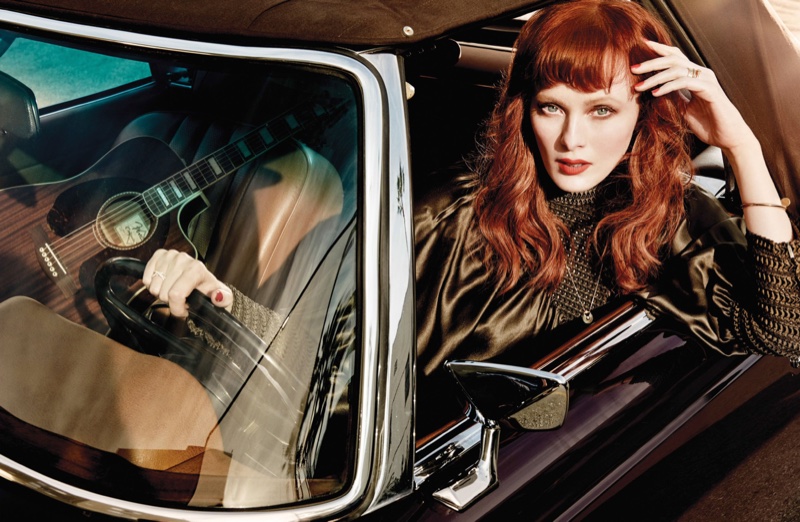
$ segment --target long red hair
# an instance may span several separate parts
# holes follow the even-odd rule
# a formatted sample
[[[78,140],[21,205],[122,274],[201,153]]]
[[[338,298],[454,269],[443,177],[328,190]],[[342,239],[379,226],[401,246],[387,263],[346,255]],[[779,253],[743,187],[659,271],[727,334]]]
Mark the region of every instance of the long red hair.
[[[549,210],[543,183],[550,181],[539,161],[529,115],[536,92],[562,82],[585,93],[609,88],[620,74],[628,75],[631,86],[645,78],[632,75],[630,66],[658,56],[644,44],[644,39],[670,44],[669,34],[659,21],[633,1],[585,0],[555,5],[537,12],[524,26],[518,38],[514,58],[501,88],[500,97],[486,128],[479,166],[480,180],[474,203],[479,228],[485,240],[484,262],[493,270],[502,289],[507,292],[523,278],[529,286],[553,292],[564,278],[566,255],[562,237],[570,238],[565,225]],[[617,284],[624,293],[640,290],[658,273],[664,248],[670,243],[684,215],[683,196],[692,169],[683,114],[685,104],[679,95],[657,97],[644,93],[639,96],[640,112],[631,146],[618,169],[612,175],[622,187],[590,239],[590,246],[606,256],[606,266],[614,266]]]

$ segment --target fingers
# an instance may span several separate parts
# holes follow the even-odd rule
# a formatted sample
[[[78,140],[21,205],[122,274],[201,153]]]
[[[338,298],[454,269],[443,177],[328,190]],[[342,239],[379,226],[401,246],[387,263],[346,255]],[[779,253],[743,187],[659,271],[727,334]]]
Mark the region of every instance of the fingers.
[[[685,66],[681,65],[670,66],[669,68],[651,76],[634,86],[635,90],[639,92],[651,91],[654,96],[663,96],[672,92],[687,90],[691,92],[700,92],[706,90],[709,84],[709,79],[713,78],[713,74],[710,70],[689,64]],[[640,71],[633,69],[634,73],[640,73]]]
[[[709,69],[697,65],[692,62],[677,48],[648,40],[647,45],[661,56],[639,64],[631,65],[631,71],[638,75],[653,74],[634,86],[635,90],[639,92],[649,91],[655,96],[662,96],[672,92],[703,92],[715,81],[714,73]]]
[[[151,295],[168,304],[171,314],[180,317],[186,317],[186,299],[199,281],[200,276],[198,268],[194,267],[194,263],[200,263],[186,254],[173,250],[157,250],[146,265],[143,281]]]
[[[218,289],[213,290],[208,294],[212,301],[216,306],[224,308],[229,311],[230,311],[233,304],[233,294],[229,287],[221,284]]]
[[[719,147],[724,151],[745,148],[749,149],[752,142],[753,134],[739,112],[725,93],[712,70],[697,65],[690,60],[677,48],[648,40],[647,44],[659,57],[631,66],[631,72],[636,75],[648,75],[633,87],[636,92],[649,92],[656,98],[672,93],[683,98],[686,102],[685,120],[691,132],[705,143]]]
[[[146,265],[142,279],[149,292],[158,299],[168,304],[171,314],[178,317],[184,317],[188,314],[186,300],[192,291],[196,289],[211,298],[215,305],[230,308],[233,298],[231,290],[223,284],[208,270],[204,264],[185,253],[174,250],[160,250],[156,251]]]

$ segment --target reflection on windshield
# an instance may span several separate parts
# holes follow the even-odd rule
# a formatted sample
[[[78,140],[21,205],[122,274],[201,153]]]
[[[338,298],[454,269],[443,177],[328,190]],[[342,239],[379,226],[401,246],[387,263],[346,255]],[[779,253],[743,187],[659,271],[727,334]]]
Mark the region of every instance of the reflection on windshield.
[[[154,81],[114,101],[76,105],[56,120],[41,114],[40,129],[29,129],[9,111],[5,116],[13,132],[0,163],[0,211],[13,218],[0,236],[0,259],[6,268],[0,278],[0,453],[39,472],[88,490],[136,501],[165,505],[262,507],[333,495],[344,490],[352,473],[357,385],[356,243],[357,113],[353,87],[344,79],[322,71],[281,66],[214,63],[213,70],[181,56],[134,56],[126,49],[125,61],[149,62]],[[186,321],[173,318],[141,288],[141,265],[159,248],[177,248],[203,260],[216,276],[244,296],[230,315],[198,300]],[[10,51],[0,62],[0,89],[12,93],[16,109],[38,112],[35,99],[15,75]],[[102,63],[114,64],[116,58],[106,48]],[[66,151],[66,144],[81,143],[80,151]]]

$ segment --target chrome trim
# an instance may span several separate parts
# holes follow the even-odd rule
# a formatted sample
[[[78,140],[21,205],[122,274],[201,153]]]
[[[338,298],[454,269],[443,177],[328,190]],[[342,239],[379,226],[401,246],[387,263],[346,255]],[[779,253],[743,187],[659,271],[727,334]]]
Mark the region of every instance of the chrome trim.
[[[648,316],[644,310],[639,310],[621,324],[614,327],[608,332],[604,332],[573,357],[553,367],[548,371],[560,375],[569,381],[588,369],[605,357],[614,346],[640,331],[651,323],[652,319]],[[548,367],[544,364],[543,368]]]
[[[174,39],[77,24],[0,10],[0,22],[82,38],[86,38],[143,48],[217,57],[246,58],[295,63],[340,70],[352,76],[360,86],[363,96],[363,199],[360,203],[363,241],[360,261],[362,268],[361,290],[364,304],[361,310],[362,337],[363,343],[360,420],[353,483],[345,494],[333,500],[258,511],[198,510],[158,507],[121,500],[83,490],[45,476],[0,455],[0,476],[22,484],[67,503],[83,508],[119,517],[164,520],[203,521],[216,520],[280,520],[329,519],[343,515],[347,511],[364,509],[371,501],[367,494],[378,495],[373,489],[373,447],[375,431],[374,419],[379,408],[378,397],[386,398],[378,383],[379,349],[381,345],[380,298],[380,274],[379,269],[382,181],[386,161],[382,137],[386,127],[383,109],[384,92],[381,80],[370,66],[356,55],[303,49],[278,49],[262,47],[248,47]]]
[[[304,53],[309,52],[315,54],[323,52],[303,49],[256,47],[178,39],[93,26],[89,26],[0,9],[0,22],[6,22],[27,28],[104,42],[153,50],[159,50],[199,55],[261,59],[265,57],[264,51],[269,51],[269,59],[281,58],[293,62],[297,61],[294,53]],[[314,63],[313,59],[307,63]]]
[[[386,340],[385,352],[382,356],[381,391],[385,398],[382,411],[377,412],[376,437],[378,452],[374,462],[376,469],[375,486],[379,494],[371,510],[393,499],[410,494],[413,489],[410,455],[413,451],[413,410],[414,388],[410,383],[414,370],[413,360],[415,343],[414,265],[411,187],[406,111],[405,82],[401,76],[402,64],[399,57],[392,54],[377,53],[361,55],[374,66],[386,89],[387,114],[384,133],[388,140],[387,163],[385,175],[381,179],[385,184],[381,188],[384,204],[381,210],[382,223],[380,230],[381,244],[373,259],[380,260],[381,277],[385,284],[380,289],[380,304],[385,307],[385,324],[381,329],[381,338]]]
[[[462,48],[466,47],[496,51],[500,51],[507,54],[512,54],[515,50],[515,48],[508,46],[494,45],[475,42],[460,40],[455,40]]]
[[[429,442],[418,451],[419,458],[414,468],[414,484],[417,489],[434,473],[438,470],[461,458],[465,453],[479,444],[481,440],[481,425],[469,419],[463,419],[460,423],[441,435]]]
[[[460,512],[467,508],[497,486],[498,482],[497,465],[499,451],[500,433],[500,426],[496,424],[482,426],[481,447],[480,457],[476,465],[470,469],[468,473],[449,486],[434,492],[432,497],[450,508]]]

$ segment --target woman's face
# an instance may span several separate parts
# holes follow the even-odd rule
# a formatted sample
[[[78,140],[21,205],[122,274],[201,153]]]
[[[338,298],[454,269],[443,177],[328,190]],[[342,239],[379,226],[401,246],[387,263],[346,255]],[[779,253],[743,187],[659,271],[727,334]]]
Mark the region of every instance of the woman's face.
[[[620,162],[630,144],[639,113],[637,98],[628,77],[616,79],[608,91],[604,90],[588,93],[579,91],[563,83],[542,90],[534,97],[531,115],[531,121],[541,158],[550,177],[559,188],[566,192],[584,192],[596,186],[607,177]]]

